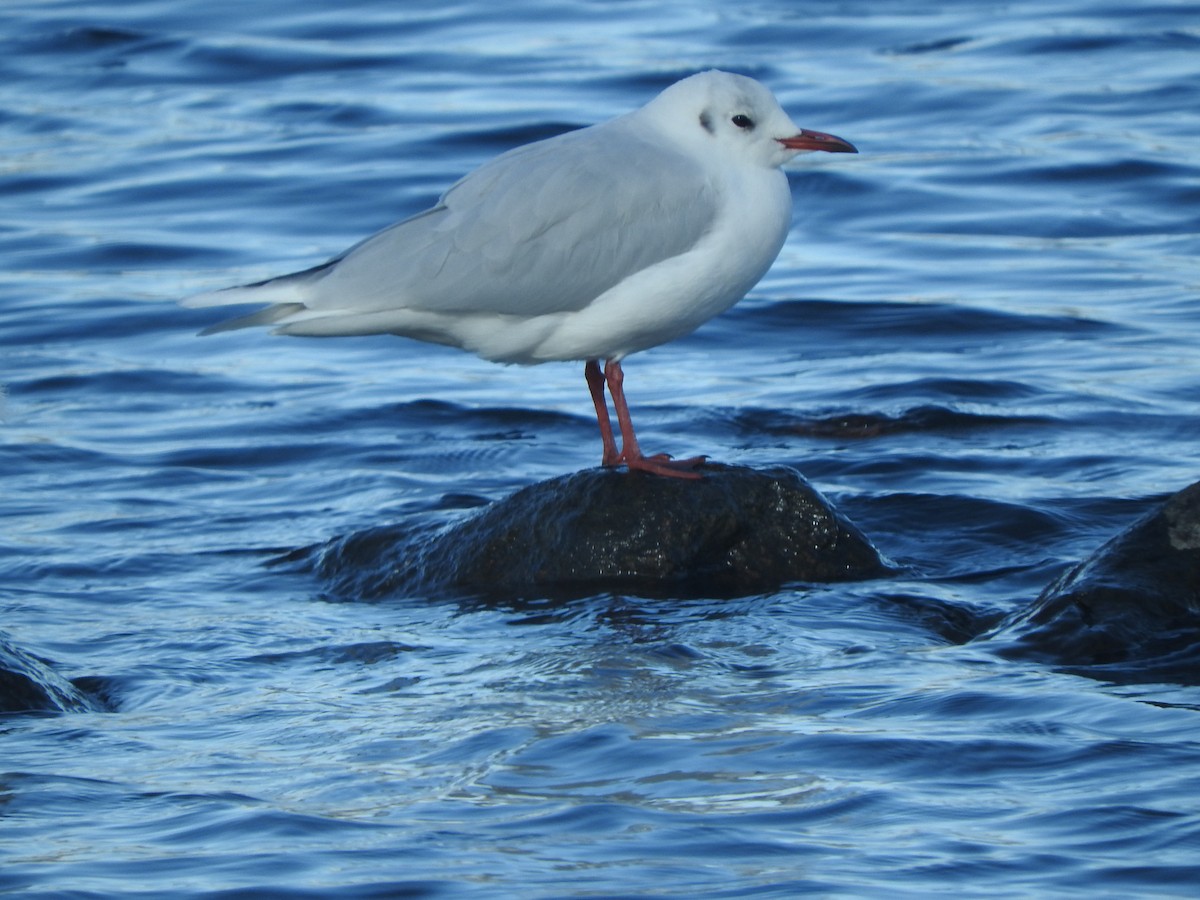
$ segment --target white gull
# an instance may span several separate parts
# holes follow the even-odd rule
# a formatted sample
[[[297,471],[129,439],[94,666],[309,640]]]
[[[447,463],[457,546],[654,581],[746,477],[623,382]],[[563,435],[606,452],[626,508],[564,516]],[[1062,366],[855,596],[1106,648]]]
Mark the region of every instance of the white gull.
[[[781,166],[802,151],[857,152],[851,144],[835,136],[796,127],[767,88],[749,77],[711,70],[678,81],[641,108],[608,121],[510,150],[455,183],[432,208],[378,232],[326,263],[304,271],[187,299],[186,306],[267,303],[266,309],[212,327],[205,333],[270,324],[278,334],[336,336],[388,333],[462,348],[494,362],[528,364],[559,360],[582,360],[601,432],[604,465],[691,478],[704,457],[677,461],[664,454],[644,455],[638,445],[623,392],[622,358],[685,335],[739,301],[764,275],[782,248],[791,221],[791,194]],[[623,443],[618,451],[604,395],[607,384]]]

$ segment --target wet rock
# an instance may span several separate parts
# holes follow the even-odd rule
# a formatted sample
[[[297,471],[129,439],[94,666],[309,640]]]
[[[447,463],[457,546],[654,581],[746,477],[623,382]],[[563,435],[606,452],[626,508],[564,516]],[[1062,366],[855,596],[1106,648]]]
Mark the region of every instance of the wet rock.
[[[999,642],[1006,657],[1042,659],[1087,674],[1119,680],[1166,680],[1200,683],[1200,481],[1178,493],[1102,546],[1096,553],[1051,584],[1028,609],[1011,617],[989,638]]]
[[[45,711],[56,712],[91,710],[96,707],[79,689],[52,669],[47,663],[18,648],[4,635],[0,634],[0,713]]]
[[[319,566],[344,596],[347,590],[363,595],[448,586],[486,594],[558,596],[617,591],[684,596],[734,596],[762,592],[792,581],[825,582],[867,578],[883,574],[888,569],[867,539],[794,470],[705,465],[703,480],[691,481],[604,469],[588,470],[533,485],[487,507],[441,534],[425,539],[409,531],[376,529],[338,541],[324,552]]]

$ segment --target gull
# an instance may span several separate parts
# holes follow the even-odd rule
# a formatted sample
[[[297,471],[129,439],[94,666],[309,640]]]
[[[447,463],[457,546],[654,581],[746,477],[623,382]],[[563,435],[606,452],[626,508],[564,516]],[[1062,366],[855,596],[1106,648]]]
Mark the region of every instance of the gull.
[[[607,121],[512,149],[453,184],[432,207],[374,234],[329,261],[303,271],[189,298],[184,305],[269,304],[256,312],[212,326],[203,333],[269,324],[279,334],[304,336],[395,335],[462,348],[493,362],[528,365],[552,361],[582,361],[603,444],[602,465],[692,479],[705,457],[677,460],[665,454],[644,455],[635,435],[623,387],[622,360],[631,354],[680,338],[735,304],[764,276],[783,246],[792,219],[791,193],[781,167],[802,152],[858,152],[840,137],[796,127],[765,85],[744,76],[711,69],[677,81],[640,108]],[[605,387],[612,401],[622,441],[618,450],[605,398]]]

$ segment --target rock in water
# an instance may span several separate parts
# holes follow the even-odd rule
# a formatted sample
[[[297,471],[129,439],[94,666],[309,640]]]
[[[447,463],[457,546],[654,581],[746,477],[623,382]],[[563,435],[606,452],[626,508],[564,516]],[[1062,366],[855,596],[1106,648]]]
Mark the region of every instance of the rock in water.
[[[445,535],[427,561],[449,563],[454,584],[481,589],[519,590],[533,585],[594,590],[650,589],[693,594],[746,594],[769,590],[789,581],[837,581],[879,575],[885,568],[878,554],[858,529],[842,516],[793,469],[780,468],[764,471],[738,467],[706,466],[702,481],[690,482],[601,469],[589,470],[532,486],[482,511]]]
[[[431,539],[379,529],[342,539],[324,551],[319,566],[344,595],[348,590],[363,596],[413,589],[418,582],[428,588],[451,587],[489,594],[556,596],[621,591],[688,596],[739,596],[771,590],[787,582],[852,580],[880,575],[888,569],[868,540],[793,469],[762,470],[706,464],[702,481],[688,481],[609,469],[593,469],[535,484],[491,505]]]
[[[1179,492],[1101,547],[1096,553],[1051,584],[1028,609],[1008,618],[990,638],[1008,642],[1001,651],[1006,656],[1043,660],[1116,680],[1160,679],[1200,684],[1200,481]]]
[[[15,646],[4,634],[0,633],[0,713],[29,712],[60,712],[92,710],[98,707],[66,679],[54,671],[48,664]]]

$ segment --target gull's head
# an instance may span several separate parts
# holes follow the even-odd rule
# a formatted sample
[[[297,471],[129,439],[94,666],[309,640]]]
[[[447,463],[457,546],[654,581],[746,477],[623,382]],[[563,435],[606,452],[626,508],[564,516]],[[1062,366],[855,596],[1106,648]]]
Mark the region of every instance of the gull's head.
[[[684,145],[708,149],[699,152],[720,152],[768,167],[779,167],[801,152],[817,151],[857,153],[856,148],[848,142],[832,135],[800,128],[792,122],[769,90],[754,79],[717,70],[710,70],[686,78],[670,86],[638,112],[648,116],[672,138]]]

